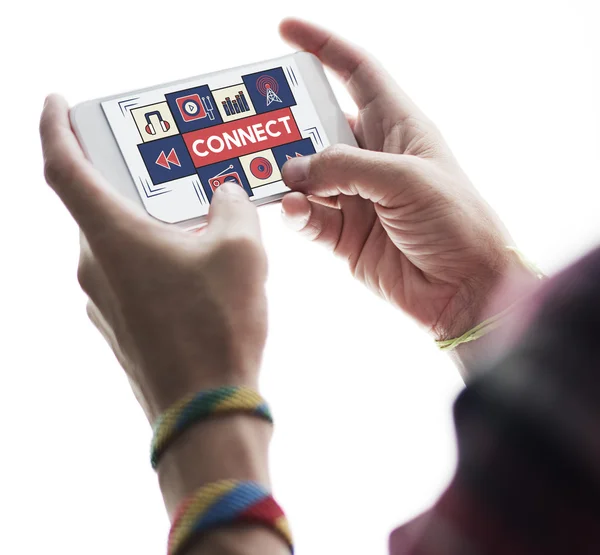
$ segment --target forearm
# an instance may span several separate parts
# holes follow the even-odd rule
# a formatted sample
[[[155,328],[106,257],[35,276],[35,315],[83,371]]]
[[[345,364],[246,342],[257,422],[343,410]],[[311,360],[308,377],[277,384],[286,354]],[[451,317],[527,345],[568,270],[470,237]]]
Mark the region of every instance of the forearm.
[[[235,479],[255,481],[270,487],[268,464],[268,450],[273,428],[269,423],[248,415],[233,415],[209,420],[200,423],[189,430],[170,447],[161,459],[158,471],[160,487],[171,522],[179,504],[202,485],[222,479]],[[289,549],[277,535],[265,528],[252,526],[247,528],[233,527],[211,531],[188,551],[189,555],[245,555],[259,553],[263,555],[289,555]]]
[[[238,528],[220,529],[212,531],[205,539],[200,541],[186,552],[187,555],[289,555],[289,549],[272,531],[258,527],[254,528]]]

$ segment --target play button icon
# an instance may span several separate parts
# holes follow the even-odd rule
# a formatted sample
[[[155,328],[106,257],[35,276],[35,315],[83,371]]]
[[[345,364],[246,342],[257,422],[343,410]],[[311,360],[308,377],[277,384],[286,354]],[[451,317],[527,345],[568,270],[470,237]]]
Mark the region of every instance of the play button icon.
[[[164,150],[160,152],[160,153],[155,163],[160,166],[166,169],[170,170],[172,164],[181,168],[181,164],[174,148],[173,147],[167,156]]]

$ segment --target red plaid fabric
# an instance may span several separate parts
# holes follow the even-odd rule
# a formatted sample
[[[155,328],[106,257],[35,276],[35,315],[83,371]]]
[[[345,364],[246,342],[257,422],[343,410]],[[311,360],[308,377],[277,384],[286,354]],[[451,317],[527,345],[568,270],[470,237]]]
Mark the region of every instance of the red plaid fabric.
[[[599,248],[545,284],[531,300],[535,316],[521,338],[496,362],[474,372],[477,378],[467,386],[456,401],[454,413],[459,449],[459,459],[454,480],[432,509],[393,532],[390,538],[390,555],[600,555],[600,250]]]

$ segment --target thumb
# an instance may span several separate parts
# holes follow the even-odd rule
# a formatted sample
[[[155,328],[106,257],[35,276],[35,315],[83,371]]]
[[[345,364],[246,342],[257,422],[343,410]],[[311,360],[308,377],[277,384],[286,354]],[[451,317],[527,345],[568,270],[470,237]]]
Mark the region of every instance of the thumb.
[[[389,206],[402,195],[413,182],[421,160],[414,156],[370,151],[347,145],[337,144],[311,156],[291,158],[283,167],[283,178],[287,186],[293,190],[321,197],[328,197],[342,194],[351,196],[356,195],[384,206]]]
[[[245,236],[260,240],[260,229],[258,216],[256,208],[242,187],[234,183],[225,183],[217,188],[213,196],[208,216],[208,232],[222,236]]]
[[[152,220],[140,210],[118,194],[104,179],[86,158],[71,128],[69,117],[69,109],[65,100],[55,94],[47,98],[40,121],[40,131],[45,167],[46,180],[58,195],[89,239],[93,240],[98,236],[106,236],[108,232],[117,230],[121,231],[143,225],[150,225]]]

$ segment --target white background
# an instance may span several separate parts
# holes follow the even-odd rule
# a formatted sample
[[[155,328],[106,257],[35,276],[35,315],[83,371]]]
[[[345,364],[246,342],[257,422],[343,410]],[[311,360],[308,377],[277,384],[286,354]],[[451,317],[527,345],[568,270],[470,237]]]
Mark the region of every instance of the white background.
[[[300,5],[274,0],[250,2],[81,2],[58,0],[51,2],[11,2],[3,7],[0,158],[2,272],[0,276],[0,553],[164,554],[168,525],[156,480],[148,461],[149,428],[116,361],[85,315],[85,300],[76,283],[78,229],[44,182],[36,125],[46,92],[62,91],[72,103],[288,53],[278,37],[277,24],[283,15],[298,14],[334,28],[372,51],[441,128],[471,178],[504,219],[520,247],[549,273],[562,266],[598,241],[600,125],[599,19],[593,12],[595,1],[512,1],[332,2],[305,0]],[[450,406],[461,385],[456,370],[416,325],[353,282],[347,270],[325,252],[284,230],[277,205],[260,210],[270,263],[270,331],[262,382],[277,419],[272,461],[275,490],[291,518],[300,555],[338,553],[383,555],[391,528],[430,505],[452,474],[455,456]],[[344,108],[351,111],[352,103],[336,83],[336,91]]]

